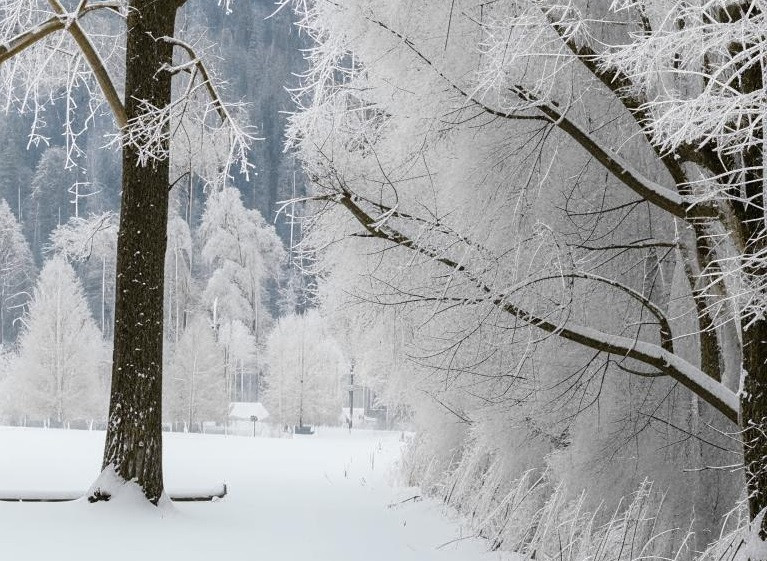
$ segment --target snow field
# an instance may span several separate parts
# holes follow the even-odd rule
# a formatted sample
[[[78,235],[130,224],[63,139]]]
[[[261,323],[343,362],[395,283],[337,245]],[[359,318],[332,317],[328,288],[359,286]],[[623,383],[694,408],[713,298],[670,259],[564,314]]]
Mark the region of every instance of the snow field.
[[[399,433],[324,429],[314,436],[276,439],[176,434],[165,434],[165,481],[169,492],[213,488],[224,480],[230,488],[227,498],[211,503],[172,503],[156,508],[144,503],[135,487],[129,485],[111,501],[92,505],[83,500],[65,503],[0,503],[0,561],[176,560],[250,559],[272,561],[334,561],[361,559],[387,561],[483,561],[509,559],[508,554],[486,552],[487,543],[474,537],[456,521],[445,516],[441,505],[430,500],[410,501],[420,490],[396,485],[396,465],[402,446]],[[104,432],[0,428],[0,490],[5,494],[21,490],[35,493],[85,491],[98,475]]]

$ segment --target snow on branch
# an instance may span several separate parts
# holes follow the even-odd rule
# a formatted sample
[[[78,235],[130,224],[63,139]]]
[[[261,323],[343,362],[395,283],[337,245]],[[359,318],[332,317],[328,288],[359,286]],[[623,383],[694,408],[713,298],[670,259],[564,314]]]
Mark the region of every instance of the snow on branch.
[[[636,169],[626,160],[602,145],[600,141],[578,124],[566,116],[566,110],[561,109],[557,103],[520,84],[505,85],[507,90],[514,93],[522,102],[521,106],[508,110],[495,108],[478,99],[475,95],[462,88],[417,47],[414,42],[382,21],[366,16],[362,16],[369,22],[396,38],[424,64],[446,82],[449,87],[461,95],[466,102],[476,106],[493,116],[511,120],[541,118],[529,112],[540,113],[547,120],[578,143],[599,162],[618,180],[649,202],[674,215],[687,220],[698,219],[714,219],[719,217],[719,213],[714,205],[705,201],[695,200],[679,194],[675,189],[664,186],[650,179]],[[506,50],[509,43],[505,43]]]
[[[201,59],[196,53],[192,45],[178,38],[165,36],[160,39],[160,40],[181,48],[186,52],[189,58],[188,62],[178,67],[165,69],[172,73],[184,70],[190,65],[196,67],[200,75],[202,83],[205,87],[209,95],[214,108],[218,113],[222,122],[227,122],[231,125],[236,124],[230,116],[216,87],[212,80],[207,68]]]
[[[609,334],[568,320],[553,321],[532,312],[516,303],[510,302],[508,294],[498,294],[479,277],[461,263],[445,256],[442,252],[417,239],[408,236],[388,224],[381,224],[377,217],[370,214],[362,207],[360,198],[341,185],[336,195],[325,196],[322,200],[331,201],[345,207],[370,236],[381,239],[423,255],[446,266],[456,274],[460,274],[482,291],[488,295],[487,300],[499,309],[545,332],[574,342],[597,351],[633,359],[653,367],[671,377],[713,406],[733,422],[738,422],[739,402],[737,395],[699,369],[664,347],[634,338]]]
[[[606,284],[623,292],[638,302],[649,311],[658,320],[661,343],[661,347],[665,350],[672,353],[674,352],[671,336],[672,334],[668,317],[664,311],[656,304],[646,297],[630,287],[616,280],[599,275],[583,272],[562,272],[555,276],[543,277],[530,280],[525,283],[529,285],[538,282],[563,278],[571,278],[584,279]]]
[[[104,36],[84,30],[81,24],[86,15],[105,11],[124,16],[125,2],[118,0],[80,1],[72,11],[64,7],[60,0],[38,0],[34,2],[14,0],[0,4],[0,91],[4,97],[3,105],[6,110],[15,104],[21,112],[32,112],[34,117],[30,139],[31,144],[49,140],[39,133],[45,126],[45,106],[59,98],[65,98],[66,104],[65,135],[68,147],[69,165],[75,165],[71,157],[80,153],[76,138],[81,134],[73,127],[75,100],[74,91],[83,87],[93,100],[106,99],[119,127],[126,122],[124,106],[107,68],[108,57],[97,51],[97,42],[104,43]],[[74,41],[76,49],[67,49],[67,34]],[[96,110],[97,103],[90,102],[91,117]]]
[[[719,217],[719,213],[714,205],[703,201],[696,201],[656,182],[643,175],[626,160],[614,152],[603,147],[596,138],[569,118],[553,103],[540,102],[537,96],[519,85],[512,88],[521,98],[537,104],[536,108],[549,118],[554,125],[567,134],[597,160],[617,179],[649,202],[673,215],[687,220],[705,218],[711,219]]]
[[[648,124],[656,142],[666,151],[687,144],[703,147],[708,146],[724,154],[739,153],[753,145],[763,127],[765,99],[764,88],[743,88],[749,79],[749,73],[761,73],[767,52],[763,32],[767,24],[767,4],[762,0],[749,1],[750,9],[742,12],[735,4],[727,6],[718,0],[710,0],[700,3],[679,3],[669,11],[653,33],[634,36],[630,42],[616,47],[603,55],[602,68],[622,72],[630,79],[635,93],[646,98],[643,110],[653,115]],[[636,2],[625,2],[614,7],[623,10],[634,7]]]
[[[119,142],[132,145],[137,150],[140,162],[144,165],[148,162],[165,160],[171,157],[171,153],[180,150],[171,140],[186,138],[186,143],[182,142],[191,155],[193,144],[225,147],[226,153],[216,158],[215,173],[227,174],[232,163],[239,162],[241,173],[247,174],[250,167],[247,156],[251,145],[257,138],[247,128],[242,126],[234,112],[240,105],[225,103],[208,67],[202,61],[191,44],[173,37],[159,37],[157,41],[164,41],[182,49],[188,57],[188,61],[172,66],[161,69],[174,75],[189,74],[183,93],[165,107],[159,108],[144,100],[139,101],[139,114],[128,122],[121,135],[114,138],[113,143]],[[208,116],[216,115],[215,124]]]
[[[210,130],[207,134],[214,137],[224,132],[227,138],[224,143],[227,147],[228,151],[219,167],[226,173],[233,162],[240,162],[240,172],[247,176],[250,166],[248,162],[248,152],[253,141],[258,140],[247,127],[242,125],[236,112],[242,104],[226,104],[213,74],[193,45],[179,38],[166,36],[159,39],[181,49],[188,59],[180,64],[163,69],[173,74],[188,73],[192,76],[188,80],[186,91],[181,100],[186,107],[193,98],[197,98],[203,106],[197,108],[200,115],[197,119],[199,127]],[[216,126],[208,124],[208,113],[215,113],[220,123]],[[194,94],[199,90],[204,90],[207,100],[203,102]],[[187,120],[190,116],[190,112],[186,111],[181,115]]]
[[[48,0],[52,7],[59,16],[67,18],[66,28],[77,44],[88,63],[100,88],[112,111],[118,127],[123,128],[127,123],[127,113],[103,60],[96,50],[91,40],[79,24],[78,19],[84,14],[83,10],[88,9],[109,8],[113,10],[120,10],[120,2],[110,2],[88,6],[87,0],[81,1],[77,12],[73,14],[69,14],[59,0]]]
[[[15,36],[8,40],[0,44],[0,65],[25,49],[33,45],[42,39],[55,32],[64,28],[66,24],[66,18],[60,17],[53,17],[41,24],[36,26],[32,29]]]

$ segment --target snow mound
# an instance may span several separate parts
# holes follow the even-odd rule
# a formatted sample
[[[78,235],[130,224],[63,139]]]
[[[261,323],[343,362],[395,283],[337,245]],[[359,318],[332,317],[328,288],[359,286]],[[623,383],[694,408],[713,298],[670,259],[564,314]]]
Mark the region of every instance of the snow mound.
[[[172,503],[166,493],[162,495],[156,507],[147,501],[140,486],[135,481],[127,481],[117,474],[113,466],[109,465],[101,473],[91,486],[83,499],[91,503],[104,504],[122,509],[135,509],[159,513],[162,517],[173,510]]]

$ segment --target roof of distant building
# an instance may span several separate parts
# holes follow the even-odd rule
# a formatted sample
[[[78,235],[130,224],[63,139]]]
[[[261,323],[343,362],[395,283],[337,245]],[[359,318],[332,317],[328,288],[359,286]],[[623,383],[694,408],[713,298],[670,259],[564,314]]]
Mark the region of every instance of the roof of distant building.
[[[246,420],[250,421],[252,416],[255,416],[257,420],[261,421],[267,418],[269,414],[265,407],[259,402],[234,402],[230,404],[229,413],[229,418],[232,420]]]

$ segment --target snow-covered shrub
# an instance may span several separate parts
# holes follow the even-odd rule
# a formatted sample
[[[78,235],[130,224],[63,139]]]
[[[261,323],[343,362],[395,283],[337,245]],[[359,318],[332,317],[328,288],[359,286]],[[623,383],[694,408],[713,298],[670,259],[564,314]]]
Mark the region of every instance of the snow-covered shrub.
[[[488,547],[515,552],[526,559],[561,559],[567,561],[629,561],[648,559],[690,558],[695,552],[691,520],[677,528],[665,528],[664,524],[669,515],[679,520],[665,502],[666,495],[646,480],[640,483],[636,490],[613,507],[588,499],[583,491],[572,493],[547,467],[533,467],[513,478],[526,465],[546,466],[546,461],[533,457],[534,451],[518,442],[503,448],[473,439],[465,449],[453,449],[447,472],[440,474],[435,462],[447,455],[431,455],[438,451],[418,441],[418,435],[411,445],[403,463],[408,475],[423,478],[409,481],[412,485],[419,483],[426,492],[442,499],[447,506],[465,516],[476,534],[488,540]],[[597,504],[591,511],[588,504]]]

